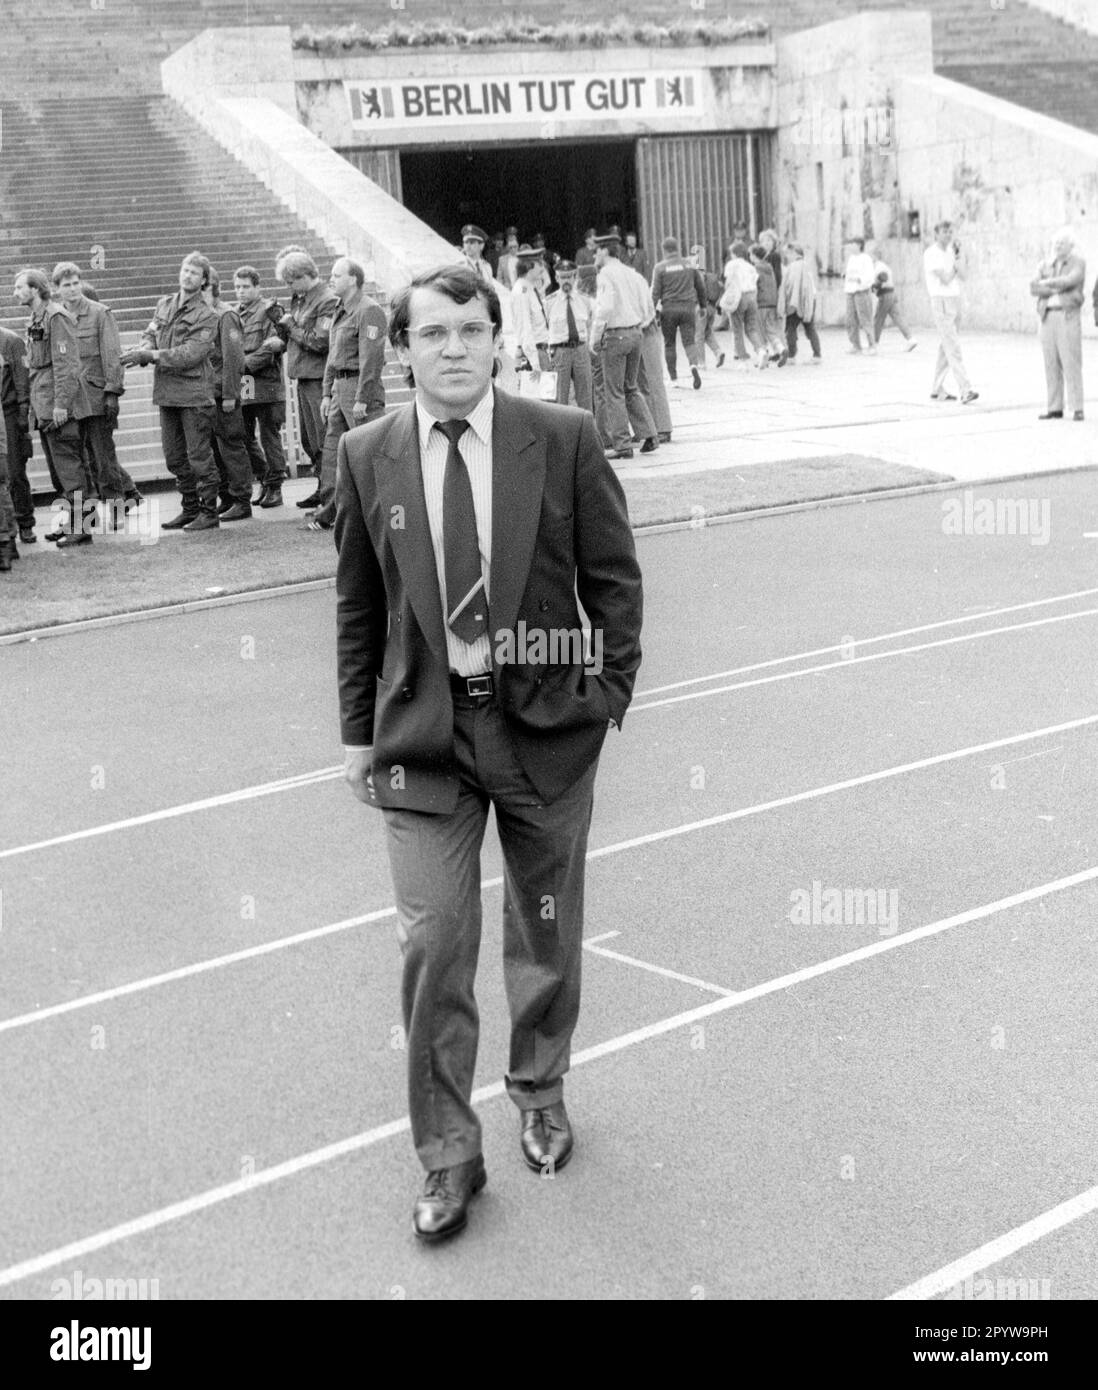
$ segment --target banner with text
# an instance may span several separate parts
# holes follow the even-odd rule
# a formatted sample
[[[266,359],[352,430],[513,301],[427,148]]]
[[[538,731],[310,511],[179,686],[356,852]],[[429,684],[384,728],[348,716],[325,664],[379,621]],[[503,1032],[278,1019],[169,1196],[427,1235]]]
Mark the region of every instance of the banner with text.
[[[622,72],[605,75],[559,76],[467,77],[460,80],[414,79],[344,82],[355,130],[440,126],[457,124],[512,125],[533,121],[593,121],[626,118],[690,117],[703,115],[702,93],[705,70]]]

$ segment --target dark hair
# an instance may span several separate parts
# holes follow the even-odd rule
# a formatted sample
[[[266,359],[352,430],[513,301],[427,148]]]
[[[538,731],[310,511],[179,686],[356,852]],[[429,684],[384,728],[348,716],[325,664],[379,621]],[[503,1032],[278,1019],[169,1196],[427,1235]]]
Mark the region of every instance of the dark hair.
[[[533,258],[519,258],[516,260],[515,271],[516,279],[522,278],[528,275],[536,262]]]
[[[81,272],[78,265],[70,261],[63,261],[56,264],[52,272],[51,279],[54,285],[59,286],[62,279],[74,276],[81,279]]]
[[[181,265],[190,263],[198,265],[201,269],[203,274],[202,287],[207,287],[211,281],[211,263],[205,255],[198,251],[193,251],[183,258]]]
[[[741,259],[748,260],[749,258],[748,248],[745,242],[739,240],[734,241],[730,249],[730,255]]]
[[[611,258],[621,259],[621,241],[612,241],[603,244],[602,248],[596,248],[605,250]]]
[[[760,243],[756,243],[750,246],[750,256],[755,259],[762,260],[766,260],[767,253],[764,247]]]
[[[257,269],[250,265],[243,265],[234,270],[234,279],[239,278],[248,280],[254,285],[259,285],[261,277]]]
[[[494,328],[494,336],[498,336],[502,329],[502,312],[499,298],[494,288],[487,284],[467,263],[463,265],[447,264],[419,274],[410,283],[395,294],[391,302],[388,335],[390,343],[394,348],[407,346],[407,333],[410,323],[411,299],[416,289],[428,288],[444,295],[460,306],[478,299],[485,305]],[[405,381],[409,386],[414,385],[414,376],[408,367],[405,371]]]
[[[676,252],[680,249],[677,239],[671,235],[662,239],[662,249],[666,252]]]
[[[14,279],[24,278],[30,286],[36,290],[43,299],[49,300],[51,296],[51,288],[49,279],[44,270],[37,268],[23,268],[18,271]]]
[[[220,274],[212,264],[209,268],[208,283],[212,296],[215,300],[220,298]]]

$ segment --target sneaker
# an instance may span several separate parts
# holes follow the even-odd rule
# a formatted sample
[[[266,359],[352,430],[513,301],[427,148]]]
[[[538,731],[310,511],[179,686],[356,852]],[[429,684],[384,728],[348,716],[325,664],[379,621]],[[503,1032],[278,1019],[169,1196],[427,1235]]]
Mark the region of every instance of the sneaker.
[[[702,384],[700,373],[697,367],[692,367],[693,388],[698,391],[701,388]]]
[[[969,390],[961,397],[961,403],[966,405],[979,398],[979,393],[973,390]]]
[[[938,393],[932,392],[929,398],[933,401],[955,401],[957,397],[951,394],[942,392]]]

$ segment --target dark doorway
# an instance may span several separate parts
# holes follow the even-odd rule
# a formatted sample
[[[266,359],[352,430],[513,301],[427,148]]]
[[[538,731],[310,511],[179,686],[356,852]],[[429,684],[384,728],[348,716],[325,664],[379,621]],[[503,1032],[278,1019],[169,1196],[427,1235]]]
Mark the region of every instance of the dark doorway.
[[[624,231],[637,228],[634,140],[612,142],[499,146],[455,146],[427,151],[400,150],[403,203],[449,242],[460,244],[460,226],[472,221],[491,234],[510,225],[517,225],[521,241],[529,241],[538,231],[544,234],[548,248],[572,258],[589,225],[602,229],[614,222]]]

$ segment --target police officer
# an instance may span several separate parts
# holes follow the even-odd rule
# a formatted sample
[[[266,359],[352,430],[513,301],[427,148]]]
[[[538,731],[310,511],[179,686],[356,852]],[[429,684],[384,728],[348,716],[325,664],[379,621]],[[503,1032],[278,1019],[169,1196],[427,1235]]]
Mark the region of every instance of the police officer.
[[[142,498],[131,477],[118,461],[113,437],[119,415],[119,398],[124,390],[124,371],[121,364],[120,336],[113,316],[106,306],[86,295],[79,267],[73,262],[62,262],[54,267],[51,278],[64,306],[76,321],[80,355],[80,366],[87,399],[75,412],[79,425],[82,446],[95,476],[100,497],[106,501],[125,499],[125,512],[140,504]]]
[[[179,271],[179,292],[161,297],[153,318],[141,336],[141,346],[123,355],[123,366],[155,364],[153,402],[159,406],[162,442],[167,466],[177,481],[182,499],[182,510],[175,518],[161,524],[161,530],[179,529],[194,532],[218,528],[218,472],[212,448],[214,405],[213,375],[210,360],[219,320],[201,294],[210,281],[211,262],[197,250],[184,258]]]
[[[245,358],[242,326],[236,309],[220,299],[220,278],[216,268],[211,267],[209,280],[202,297],[218,317],[218,328],[210,355],[215,403],[213,419],[213,450],[218,472],[220,500],[217,513],[222,521],[231,522],[251,517],[252,464],[247,447],[244,421],[240,397]]]
[[[20,540],[29,545],[36,542],[33,496],[27,474],[27,463],[34,454],[29,425],[29,377],[26,360],[26,347],[16,333],[0,327],[0,398],[7,449],[7,469]]]
[[[280,431],[285,419],[285,395],[280,353],[264,345],[270,333],[272,307],[279,308],[276,302],[262,297],[259,289],[260,273],[251,265],[243,265],[234,272],[234,288],[243,335],[245,371],[240,388],[246,445],[254,475],[261,487],[252,504],[265,508],[283,506],[281,488],[287,472]]]
[[[295,385],[303,446],[319,477],[325,433],[325,422],[321,415],[322,385],[329,351],[332,322],[340,301],[319,279],[317,267],[312,257],[301,248],[285,248],[276,262],[276,278],[292,290],[290,313],[275,323],[263,345],[272,351],[286,353],[288,377]],[[298,507],[313,507],[321,500],[319,486],[313,494],[297,503]]]
[[[557,403],[568,404],[570,386],[574,386],[577,406],[590,411],[594,410],[591,357],[587,344],[593,305],[577,288],[578,269],[573,261],[562,260],[557,263],[556,272],[559,289],[547,298],[549,368],[557,372]]]
[[[38,429],[54,486],[70,506],[68,527],[62,522],[46,537],[62,548],[91,543],[91,533],[84,527],[85,503],[96,498],[95,484],[84,462],[75,412],[86,408],[86,395],[80,372],[79,345],[75,320],[61,305],[50,300],[50,283],[43,269],[23,269],[16,276],[14,290],[16,300],[30,309],[27,354],[30,383],[30,412]]]
[[[318,498],[321,507],[307,519],[307,530],[329,529],[334,521],[335,507],[334,498],[338,444],[346,430],[380,417],[385,411],[385,391],[382,383],[387,337],[388,318],[379,304],[362,289],[365,277],[363,267],[349,258],[340,258],[333,266],[328,285],[341,302],[331,325],[330,346],[324,379],[321,412],[326,424]]]
[[[487,285],[492,286],[494,278],[491,266],[483,255],[488,235],[475,224],[467,224],[461,228],[462,238],[462,252],[471,267]]]

